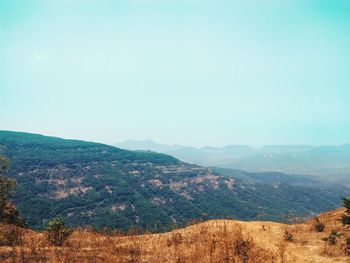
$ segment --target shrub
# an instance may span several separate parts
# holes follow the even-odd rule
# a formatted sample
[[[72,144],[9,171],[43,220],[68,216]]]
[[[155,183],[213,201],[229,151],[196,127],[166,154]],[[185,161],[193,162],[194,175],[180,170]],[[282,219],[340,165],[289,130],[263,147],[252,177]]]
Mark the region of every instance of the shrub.
[[[348,237],[345,242],[344,249],[345,254],[349,256],[350,256],[350,237]]]
[[[324,223],[320,222],[319,218],[317,216],[315,219],[316,221],[313,226],[314,230],[317,232],[323,232],[325,227]]]
[[[9,225],[9,226],[0,231],[0,246],[14,246],[23,244],[22,235],[22,230],[14,226]]]
[[[243,262],[247,262],[249,257],[251,254],[252,249],[254,245],[253,240],[251,239],[244,239],[240,238],[236,240],[235,240],[233,244],[234,251],[234,255],[240,258]]]
[[[332,230],[329,236],[327,237],[322,238],[322,240],[328,242],[329,245],[336,245],[337,243],[337,238],[341,236],[341,234],[336,230]]]
[[[289,241],[293,241],[294,239],[294,237],[292,233],[291,233],[287,230],[285,230],[284,233],[283,238],[284,236],[284,240]]]
[[[63,243],[71,233],[73,231],[72,230],[66,227],[62,219],[58,218],[54,218],[53,220],[52,218],[48,224],[47,230],[48,234],[48,241],[53,245],[58,246],[62,246]]]

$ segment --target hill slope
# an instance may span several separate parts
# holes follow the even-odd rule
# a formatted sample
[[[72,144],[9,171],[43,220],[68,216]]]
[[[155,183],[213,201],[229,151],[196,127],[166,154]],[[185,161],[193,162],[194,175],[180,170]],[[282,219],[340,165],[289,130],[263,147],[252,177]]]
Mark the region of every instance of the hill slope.
[[[18,184],[14,201],[20,212],[30,227],[40,228],[51,218],[58,216],[63,217],[69,226],[90,225],[100,229],[104,227],[123,229],[138,227],[154,230],[167,230],[174,224],[183,225],[192,219],[235,218],[245,220],[252,220],[258,218],[280,221],[284,220],[287,213],[302,216],[328,210],[338,206],[341,197],[347,195],[348,189],[337,186],[321,186],[306,185],[246,183],[231,176],[223,176],[208,168],[187,164],[167,155],[149,152],[133,152],[102,144],[57,138],[31,134],[5,131],[0,131],[0,155],[4,155],[11,160],[12,164],[9,175],[17,179]]]
[[[151,262],[157,263],[168,262],[218,263],[223,262],[244,262],[251,263],[280,262],[289,263],[302,262],[309,263],[350,262],[350,258],[346,254],[344,250],[345,238],[350,235],[350,230],[340,225],[339,218],[343,210],[337,210],[319,216],[319,221],[325,224],[325,232],[317,232],[313,230],[314,219],[301,223],[292,225],[270,222],[246,222],[230,220],[213,220],[189,226],[183,229],[178,229],[167,233],[126,236],[116,234],[104,235],[87,230],[75,230],[61,248],[48,245],[45,233],[38,233],[28,230],[19,229],[15,231],[22,242],[22,247],[0,247],[0,254],[4,262],[12,262],[17,259],[32,260],[27,262],[50,262]],[[328,235],[334,228],[343,235],[338,237],[335,245],[330,245],[321,239]],[[9,230],[10,226],[2,225],[0,229],[0,235]],[[293,240],[287,242],[284,237],[286,231],[293,236]]]

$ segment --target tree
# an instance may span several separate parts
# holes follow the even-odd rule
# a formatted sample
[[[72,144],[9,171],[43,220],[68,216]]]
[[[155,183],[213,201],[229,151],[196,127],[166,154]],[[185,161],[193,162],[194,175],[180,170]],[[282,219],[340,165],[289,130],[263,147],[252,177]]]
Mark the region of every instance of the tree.
[[[350,197],[346,198],[343,198],[343,205],[346,209],[345,213],[342,216],[341,220],[344,226],[350,227]],[[350,256],[350,238],[349,235],[346,239],[345,245],[344,248],[345,253]]]
[[[8,160],[5,158],[0,156],[0,176],[4,176],[6,173],[8,169],[10,164]]]
[[[344,216],[343,214],[341,220],[343,224],[344,225],[350,227],[350,197],[346,198],[343,198],[343,205],[346,209],[346,210],[344,214]]]
[[[54,218],[49,221],[47,228],[48,236],[48,241],[53,245],[58,246],[62,246],[64,242],[71,233],[73,231],[71,230],[65,226],[64,221],[60,218]]]
[[[11,196],[13,192],[12,191],[12,190],[15,185],[15,180],[10,178],[6,177],[6,174],[10,164],[8,160],[3,157],[0,157],[0,221],[2,221],[3,215],[3,213],[8,202],[8,200]]]

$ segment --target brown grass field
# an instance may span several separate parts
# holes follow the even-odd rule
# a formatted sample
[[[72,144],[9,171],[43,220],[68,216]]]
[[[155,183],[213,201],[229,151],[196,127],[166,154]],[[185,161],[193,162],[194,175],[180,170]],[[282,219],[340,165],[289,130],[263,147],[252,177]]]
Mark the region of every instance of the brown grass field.
[[[243,262],[247,263],[254,262],[294,262],[312,262],[316,263],[329,262],[350,262],[350,258],[345,247],[345,238],[350,236],[350,231],[342,226],[339,219],[344,210],[339,209],[319,216],[320,221],[325,224],[324,232],[317,232],[312,228],[316,221],[312,219],[302,223],[288,225],[274,222],[244,222],[232,220],[213,220],[192,225],[182,229],[177,229],[167,233],[157,234],[127,235],[114,234],[106,235],[86,229],[75,229],[61,247],[56,247],[49,244],[47,240],[47,233],[40,233],[7,225],[0,225],[0,234],[2,238],[8,238],[13,245],[0,245],[0,262],[114,262],[118,263],[125,262],[172,262],[176,263],[185,262],[211,263],[222,262]],[[333,229],[342,234],[336,238],[336,244],[331,244],[321,239],[328,236]],[[292,240],[286,240],[286,231]]]

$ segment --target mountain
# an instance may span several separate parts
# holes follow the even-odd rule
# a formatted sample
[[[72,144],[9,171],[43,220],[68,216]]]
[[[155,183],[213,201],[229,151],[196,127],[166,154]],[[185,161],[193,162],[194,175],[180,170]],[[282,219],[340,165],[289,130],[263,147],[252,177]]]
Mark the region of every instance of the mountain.
[[[128,235],[98,233],[87,229],[75,229],[67,238],[61,248],[48,244],[45,234],[0,224],[0,236],[9,237],[16,236],[5,243],[8,246],[0,246],[0,262],[79,262],[83,263],[96,262],[118,263],[127,262],[149,262],[160,263],[167,262],[171,263],[182,262],[205,263],[237,262],[258,263],[275,262],[336,263],[349,263],[349,246],[346,246],[346,238],[350,236],[350,229],[341,225],[339,219],[344,212],[343,208],[317,216],[319,222],[325,225],[322,232],[315,231],[316,218],[312,218],[307,221],[296,224],[285,224],[261,221],[255,222],[245,222],[233,220],[213,220],[194,224],[181,229],[176,229],[167,233]],[[333,244],[325,240],[335,228],[338,235]]]
[[[307,145],[265,145],[260,148],[260,149],[262,152],[269,153],[288,153],[295,152],[293,153],[299,152],[303,152],[312,150],[316,148],[315,146]]]
[[[138,141],[134,140],[128,140],[123,142],[114,144],[116,146],[125,149],[134,150],[153,151],[168,154],[173,156],[179,159],[187,162],[194,163],[201,165],[210,166],[214,166],[220,164],[225,160],[229,161],[236,158],[240,158],[257,154],[258,150],[249,146],[243,145],[228,145],[223,147],[217,148],[208,146],[200,148],[186,146],[176,145],[172,145],[158,144],[151,140]]]
[[[186,162],[193,163],[200,165],[245,170],[251,172],[268,172],[275,171],[290,174],[295,174],[312,176],[316,179],[321,181],[345,184],[350,186],[350,181],[349,177],[350,171],[350,144],[343,144],[345,145],[331,146],[290,145],[266,145],[259,148],[253,148],[249,146],[241,145],[230,145],[222,147],[206,147],[200,148],[190,147],[174,148],[164,145],[155,149],[151,144],[148,149],[144,146],[143,150],[149,150],[168,154]],[[133,141],[133,149],[137,150],[141,148],[137,141]],[[121,144],[123,147],[128,149],[129,144]]]
[[[341,183],[348,185],[350,185],[350,181],[349,177],[350,171],[350,144],[343,144],[345,145],[333,146],[324,146],[316,147],[306,151],[298,152],[270,153],[263,153],[258,155],[246,157],[239,160],[233,160],[225,164],[221,165],[222,167],[240,169],[251,171],[278,171],[290,174],[298,174],[311,175],[316,177],[320,180]]]
[[[42,228],[49,219],[58,216],[64,218],[68,225],[73,226],[90,225],[100,230],[105,227],[125,230],[134,227],[156,231],[169,229],[173,224],[184,225],[191,220],[202,218],[212,219],[232,217],[245,220],[260,218],[268,220],[283,221],[286,214],[302,216],[328,210],[337,207],[340,202],[340,198],[348,193],[349,189],[341,186],[308,183],[302,184],[246,182],[231,175],[222,175],[212,169],[182,162],[168,155],[152,152],[123,150],[115,147],[98,143],[70,140],[33,134],[7,131],[0,131],[0,155],[6,156],[11,162],[9,175],[17,180],[16,194],[12,200],[28,225],[34,228]]]
[[[282,184],[299,185],[319,186],[322,187],[322,184],[318,181],[312,178],[306,176],[296,175],[289,175],[284,173],[278,172],[248,172],[240,170],[216,167],[212,167],[211,169],[216,172],[222,175],[232,177],[236,179],[240,179],[242,182],[250,184],[258,183],[259,184],[267,184],[278,185]]]
[[[147,140],[140,141],[132,140],[128,140],[121,143],[114,145],[120,148],[131,150],[135,150],[152,151],[159,152],[161,153],[176,150],[183,148],[183,146],[175,145],[169,146],[171,145],[160,144],[156,143],[152,140]]]

